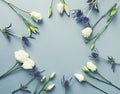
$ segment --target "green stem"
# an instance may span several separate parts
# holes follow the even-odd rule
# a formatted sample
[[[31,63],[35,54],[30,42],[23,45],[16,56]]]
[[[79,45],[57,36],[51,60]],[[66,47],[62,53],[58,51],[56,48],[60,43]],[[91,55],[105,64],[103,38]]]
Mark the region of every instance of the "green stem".
[[[34,90],[33,94],[36,94],[37,93],[37,89],[40,84],[40,81],[39,81],[36,86]]]
[[[108,80],[102,75],[97,71],[96,72],[97,74],[106,81],[110,84],[111,84],[113,83]]]
[[[120,90],[120,88],[112,83],[110,85],[114,87],[119,90]]]
[[[120,88],[119,87],[115,85],[111,82],[109,80],[109,83],[107,79],[107,82],[100,79],[96,77],[90,73],[87,73],[90,77],[94,79],[104,83],[112,86],[119,90],[120,90]],[[105,77],[104,79],[106,79]],[[100,75],[101,75],[101,74],[100,73]],[[103,76],[102,77],[103,79]]]
[[[12,66],[7,72],[0,76],[0,78],[10,72],[13,68],[17,66],[18,63],[16,61],[15,65]]]
[[[105,14],[100,17],[100,19],[98,19],[98,21],[90,28],[94,29],[95,26],[107,15],[108,15],[108,14],[111,10],[116,4],[116,2]]]
[[[65,87],[65,94],[67,94],[67,89]]]
[[[88,13],[86,17],[90,17],[89,16],[93,8],[93,6],[92,6]]]
[[[9,32],[9,34],[17,38],[21,39],[23,37],[14,33]]]
[[[29,12],[22,9],[18,7],[13,4],[6,1],[7,0],[1,0],[5,3],[8,4],[13,7],[19,10],[28,14]]]
[[[52,0],[50,6],[50,8],[52,8],[53,0]]]
[[[91,83],[87,81],[86,81],[88,84],[102,92],[106,94],[108,94],[108,93],[101,89],[97,87]]]
[[[107,22],[106,26],[102,29],[102,31],[98,32],[95,36],[95,37],[92,38],[91,40],[93,40],[92,44],[91,45],[95,45],[96,40],[103,34],[110,24],[112,20],[110,20],[109,22]],[[91,49],[94,49],[94,47],[91,46]],[[94,40],[93,39],[94,39]]]
[[[87,73],[90,77],[101,82],[105,83],[106,84],[111,84],[109,83],[104,81],[96,77],[90,73]]]
[[[17,70],[21,69],[20,65],[19,67],[16,67],[18,63],[15,64],[12,68],[10,68],[7,72],[0,76],[0,79],[4,78],[13,72]],[[15,67],[16,67],[16,68]]]
[[[17,89],[12,92],[12,94],[14,94],[19,91],[22,90],[26,89],[29,84],[33,81],[35,77],[33,76],[26,84],[21,86]]]
[[[46,86],[50,81],[50,79],[48,79],[41,89],[38,93],[39,94],[43,91],[44,91],[44,89]]]
[[[99,56],[99,58],[105,61],[108,61],[106,58],[102,57]]]

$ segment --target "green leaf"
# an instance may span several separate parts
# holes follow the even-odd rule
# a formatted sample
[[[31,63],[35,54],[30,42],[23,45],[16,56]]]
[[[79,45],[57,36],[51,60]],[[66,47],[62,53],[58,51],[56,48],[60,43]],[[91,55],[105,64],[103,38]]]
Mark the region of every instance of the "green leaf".
[[[65,12],[69,17],[70,15],[70,10],[67,4],[65,3],[64,2],[64,8]]]
[[[48,17],[50,18],[52,15],[52,8],[50,7],[48,11]]]

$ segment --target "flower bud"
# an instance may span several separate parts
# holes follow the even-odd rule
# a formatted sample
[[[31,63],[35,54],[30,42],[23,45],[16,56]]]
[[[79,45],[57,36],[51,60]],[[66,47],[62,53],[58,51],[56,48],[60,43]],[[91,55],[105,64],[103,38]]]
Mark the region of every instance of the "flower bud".
[[[50,7],[48,11],[48,17],[50,18],[52,15],[52,8]]]
[[[41,84],[42,83],[46,80],[46,76],[43,76],[40,80]]]
[[[61,2],[60,1],[57,5],[57,10],[59,14],[62,14],[64,10],[64,4]]]
[[[50,74],[49,79],[51,80],[55,77],[56,73],[54,72]]]
[[[86,28],[81,31],[82,32],[82,36],[85,38],[91,37],[90,36],[92,32],[92,29],[89,27]]]
[[[96,65],[95,65],[90,61],[88,62],[87,63],[87,67],[90,71],[94,72],[98,70],[97,69]]]
[[[53,84],[49,85],[46,89],[45,87],[44,91],[48,92],[52,90],[55,86],[55,84]]]
[[[32,10],[29,14],[32,19],[36,22],[43,20],[42,19],[42,17],[40,13],[33,11]]]
[[[93,42],[91,45],[91,49],[94,49],[95,45]]]
[[[86,81],[84,76],[82,74],[76,73],[75,72],[74,76],[79,82],[83,82]]]
[[[82,69],[84,72],[89,73],[89,69],[85,66],[83,66]]]

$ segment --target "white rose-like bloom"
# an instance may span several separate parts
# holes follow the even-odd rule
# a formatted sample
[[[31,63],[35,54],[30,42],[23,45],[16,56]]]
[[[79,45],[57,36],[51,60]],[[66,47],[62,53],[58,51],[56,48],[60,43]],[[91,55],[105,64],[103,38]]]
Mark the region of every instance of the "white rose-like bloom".
[[[91,37],[90,36],[92,32],[92,29],[89,27],[87,27],[80,32],[82,32],[82,36],[85,38]]]
[[[24,61],[22,66],[20,66],[24,69],[33,69],[33,68],[35,65],[35,63],[32,59],[28,58],[27,57],[26,61]]]
[[[27,57],[28,59],[29,55],[26,51],[22,50],[17,50],[19,51],[15,51],[14,56],[15,54],[15,58],[18,62],[23,63],[26,59]]]
[[[64,10],[64,4],[61,2],[60,1],[57,5],[57,10],[59,14],[62,14]]]
[[[37,22],[42,20],[42,17],[40,13],[33,11],[32,10],[29,14],[32,19]]]
[[[90,61],[88,62],[87,63],[87,68],[93,72],[95,72],[97,69],[96,65],[95,65]]]
[[[85,78],[82,74],[76,73],[75,72],[74,77],[80,82],[81,82],[85,81]]]

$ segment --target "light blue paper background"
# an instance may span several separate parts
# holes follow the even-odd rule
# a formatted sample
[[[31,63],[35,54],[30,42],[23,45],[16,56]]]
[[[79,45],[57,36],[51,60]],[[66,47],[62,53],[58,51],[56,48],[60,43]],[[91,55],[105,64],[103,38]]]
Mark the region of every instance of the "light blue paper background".
[[[81,25],[76,23],[74,19],[72,17],[68,17],[64,14],[62,17],[57,13],[56,6],[59,1],[60,0],[54,0],[53,7],[53,13],[52,17],[48,20],[47,13],[51,0],[9,0],[10,2],[23,9],[30,11],[32,10],[37,11],[41,13],[43,17],[43,23],[39,25],[39,27],[40,35],[35,36],[36,40],[30,40],[32,46],[26,50],[30,55],[32,59],[36,62],[37,67],[42,70],[46,70],[43,74],[47,76],[48,75],[52,72],[55,71],[57,74],[56,78],[52,81],[57,84],[56,85],[55,89],[51,92],[48,94],[64,94],[64,89],[61,85],[61,80],[63,75],[66,75],[67,80],[68,79],[73,76],[73,74],[77,72],[78,73],[84,73],[81,71],[81,67],[87,63],[85,62],[90,61],[88,57],[91,53],[89,44],[87,45],[85,44],[81,35],[82,26]],[[99,51],[99,54],[103,56],[103,57],[112,56],[115,58],[117,63],[120,63],[120,49],[119,51],[120,45],[119,41],[120,39],[120,11],[119,9],[118,13],[109,27],[96,43],[96,47]],[[21,46],[21,41],[14,38],[13,37],[11,42],[8,42],[2,34],[1,32],[0,35],[0,74],[1,74],[8,70],[15,62],[14,53],[16,50],[23,49],[22,44]],[[0,28],[2,28],[11,23],[13,24],[12,30],[16,33],[21,34],[26,34],[27,30],[26,27],[19,17],[10,9],[7,5],[0,1]],[[20,71],[11,75],[4,79],[0,80],[0,94],[11,94],[12,91],[18,88],[21,83],[23,83],[23,84],[29,80],[31,76],[24,71]],[[115,84],[120,87],[120,67],[116,67],[116,69],[115,73],[112,72],[110,64],[109,64],[105,62],[101,61],[97,63],[94,63],[97,65],[98,69],[100,72],[102,74],[111,81]],[[86,84],[81,85],[83,84],[77,82],[73,77],[72,84],[71,88],[68,94],[101,94],[103,93],[99,91]],[[119,1],[117,0],[99,0],[99,4],[100,12],[99,14],[94,14],[93,12],[90,16],[92,24],[113,5],[113,3]],[[91,82],[100,88],[103,89],[110,94],[120,94],[120,91],[112,87],[102,83],[100,83],[90,78],[85,75],[86,78]],[[80,9],[86,6],[85,0],[65,0],[71,9],[75,9],[78,8]],[[96,28],[94,32],[96,32],[100,30],[104,25],[105,24],[105,20],[103,20]],[[28,89],[33,90],[34,89],[37,82],[37,80],[35,80],[29,85]],[[25,94],[27,93],[20,92],[18,93],[15,94]],[[29,20],[29,16],[24,16],[27,17]]]

